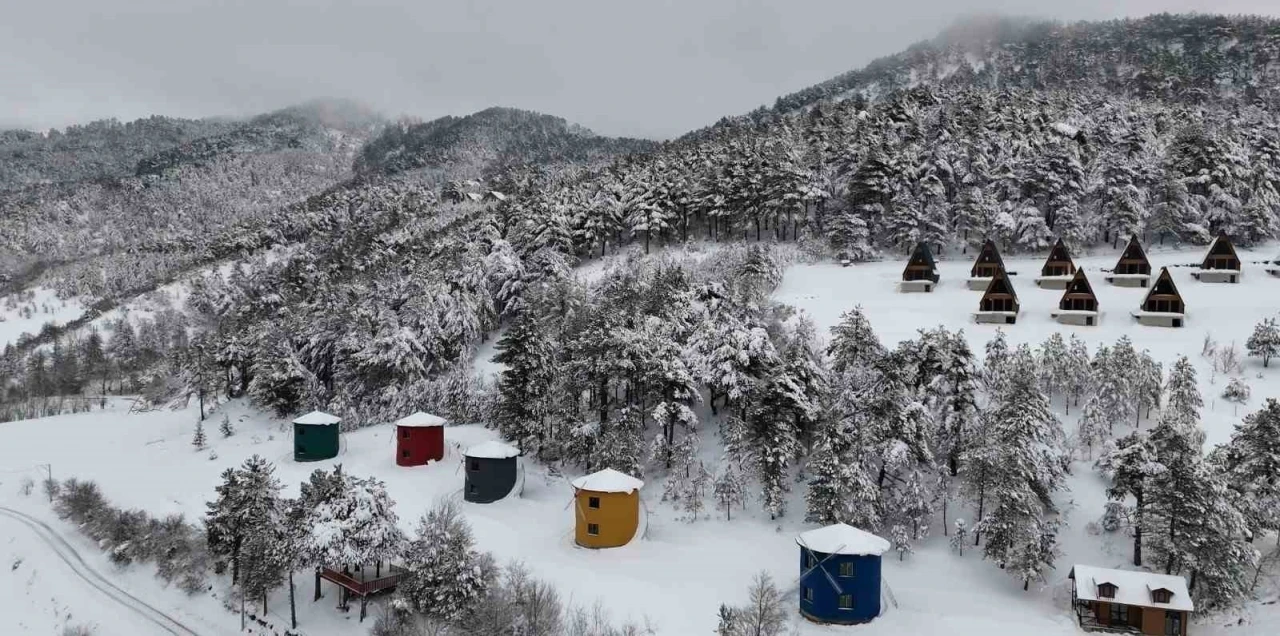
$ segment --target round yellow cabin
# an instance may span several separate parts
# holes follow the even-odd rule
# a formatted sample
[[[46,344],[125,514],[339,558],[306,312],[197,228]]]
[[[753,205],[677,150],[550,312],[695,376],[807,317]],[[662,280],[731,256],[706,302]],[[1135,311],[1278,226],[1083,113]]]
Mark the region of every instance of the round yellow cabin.
[[[635,537],[640,523],[640,504],[639,491],[644,485],[643,481],[611,469],[606,469],[577,479],[572,482],[575,492],[575,540],[578,545],[589,548],[608,548],[626,545]]]

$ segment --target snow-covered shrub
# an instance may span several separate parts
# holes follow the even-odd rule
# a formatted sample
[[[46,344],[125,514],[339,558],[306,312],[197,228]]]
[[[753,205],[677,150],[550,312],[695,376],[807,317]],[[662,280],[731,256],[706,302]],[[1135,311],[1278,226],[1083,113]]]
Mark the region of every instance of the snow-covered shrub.
[[[77,624],[73,625],[68,625],[64,627],[61,633],[61,636],[92,636],[96,633],[96,629],[93,626],[85,624]]]
[[[34,482],[32,478],[28,476],[24,476],[20,482],[19,491],[22,496],[28,496],[34,491]]]

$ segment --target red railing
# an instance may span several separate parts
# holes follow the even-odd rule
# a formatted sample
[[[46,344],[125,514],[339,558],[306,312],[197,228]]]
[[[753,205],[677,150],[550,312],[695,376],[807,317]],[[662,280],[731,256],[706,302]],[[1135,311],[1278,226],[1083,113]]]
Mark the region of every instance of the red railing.
[[[326,567],[321,568],[320,575],[321,577],[345,588],[358,596],[365,596],[394,587],[400,583],[408,574],[404,569],[394,565],[390,565],[388,570],[389,574],[379,578],[362,581],[348,574]]]

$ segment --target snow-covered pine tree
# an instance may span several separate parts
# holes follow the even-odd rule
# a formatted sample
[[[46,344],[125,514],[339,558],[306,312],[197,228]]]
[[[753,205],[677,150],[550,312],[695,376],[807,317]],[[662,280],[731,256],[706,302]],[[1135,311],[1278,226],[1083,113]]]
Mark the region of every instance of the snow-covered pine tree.
[[[950,476],[958,476],[960,460],[969,442],[969,436],[978,418],[977,395],[978,375],[972,354],[963,331],[959,331],[951,336],[941,385],[946,391],[946,400],[939,424],[938,443],[939,449],[944,449]]]
[[[810,483],[806,496],[807,520],[827,524],[843,522],[857,527],[880,528],[881,514],[879,509],[880,493],[867,461],[871,451],[869,433],[872,427],[862,401],[864,395],[857,390],[860,385],[857,380],[840,373],[835,379],[837,388],[836,401],[831,420],[819,427],[815,434],[814,449],[809,463]]]
[[[234,435],[234,429],[229,417],[229,415],[224,413],[219,426],[219,430],[223,437],[227,438]]]
[[[1010,353],[1005,333],[1002,329],[997,329],[995,336],[986,343],[982,374],[987,393],[995,394],[1002,391],[1005,383],[1007,368],[1010,358]]]
[[[1193,439],[1203,440],[1203,431],[1199,429],[1200,412],[1203,402],[1198,388],[1195,369],[1186,356],[1180,356],[1171,369],[1165,384],[1165,404],[1161,412],[1161,419],[1169,421],[1185,434],[1193,435]]]
[[[1253,332],[1246,342],[1246,349],[1249,356],[1261,358],[1264,367],[1268,367],[1271,359],[1280,355],[1280,326],[1275,318],[1266,318],[1257,324]]]
[[[232,565],[232,579],[239,584],[244,563],[244,545],[250,534],[261,528],[266,521],[273,519],[280,505],[279,494],[282,486],[274,475],[274,465],[255,454],[238,469],[227,469],[222,475],[222,483],[216,487],[217,497],[214,502],[208,502],[205,522],[209,552],[215,556],[229,559]]]
[[[495,409],[495,419],[504,436],[516,442],[522,451],[533,450],[541,454],[547,441],[543,421],[549,409],[547,402],[553,380],[553,344],[547,337],[548,331],[540,324],[532,310],[518,315],[496,346],[498,352],[493,361],[505,365],[498,382],[499,399]]]
[[[1147,481],[1153,476],[1163,470],[1156,457],[1156,450],[1145,432],[1136,431],[1109,444],[1097,462],[1097,467],[1111,478],[1112,484],[1107,493],[1110,500],[1125,504],[1127,516],[1134,539],[1132,557],[1134,566],[1143,566],[1142,554],[1144,519],[1147,503],[1145,495]],[[1131,497],[1133,504],[1126,504]]]
[[[746,486],[739,471],[735,467],[732,461],[725,460],[721,461],[721,468],[715,479],[713,486],[713,494],[718,508],[723,509],[726,514],[726,520],[731,520],[732,510],[735,506],[744,506],[746,499]]]
[[[193,435],[192,444],[197,451],[203,451],[207,445],[207,440],[203,425],[203,420],[198,420]]]
[[[832,339],[827,352],[832,358],[832,369],[837,372],[843,372],[852,368],[869,367],[882,357],[886,352],[861,308],[859,305],[843,314],[839,323],[832,328]]]
[[[1222,398],[1236,405],[1247,403],[1251,395],[1251,390],[1248,384],[1238,377],[1231,377],[1222,394]]]
[[[1067,376],[1064,363],[1068,357],[1067,345],[1061,333],[1054,331],[1040,346],[1038,351],[1041,386],[1045,393],[1051,400],[1056,393],[1064,392]]]
[[[951,549],[957,552],[958,556],[963,556],[964,546],[969,536],[969,530],[967,524],[963,518],[956,519],[949,541]]]
[[[1040,389],[1035,368],[1035,359],[1029,348],[1022,344],[1009,359],[1004,390],[998,395],[983,448],[978,449],[983,464],[995,476],[985,485],[988,513],[975,527],[975,534],[985,538],[984,556],[1022,579],[1026,590],[1031,581],[1054,561],[1057,529],[1056,512],[1052,497],[1062,486],[1066,466],[1061,425],[1051,412],[1047,398]]]
[[[897,524],[891,528],[890,533],[891,540],[894,548],[898,553],[900,562],[905,560],[906,555],[913,552],[911,534],[905,526]]]
[[[328,492],[319,493],[318,503],[310,510],[308,517],[309,535],[302,540],[302,550],[311,562],[330,567],[362,566],[387,561],[398,556],[405,538],[397,525],[398,518],[394,511],[394,502],[389,497],[382,482],[374,478],[361,479],[335,471],[332,481],[326,484]]]
[[[1083,340],[1072,334],[1069,341],[1067,357],[1064,361],[1065,389],[1066,396],[1065,403],[1066,414],[1070,414],[1071,406],[1078,405],[1080,397],[1084,395],[1094,382],[1088,347]]]
[[[1148,351],[1144,350],[1139,356],[1139,373],[1134,383],[1137,394],[1138,417],[1150,417],[1152,410],[1160,407],[1163,393],[1164,378],[1162,365],[1153,358]]]
[[[470,527],[454,502],[446,501],[436,505],[419,520],[415,536],[407,545],[403,559],[405,568],[411,574],[397,587],[397,596],[415,612],[426,616],[444,620],[454,620],[464,615],[480,602],[493,582],[494,568],[490,555],[477,551]]]
[[[1280,401],[1269,398],[1260,410],[1245,417],[1242,423],[1236,425],[1229,442],[1220,448],[1222,469],[1231,488],[1239,493],[1241,505],[1249,521],[1251,536],[1258,537],[1269,531],[1280,531],[1280,469]]]

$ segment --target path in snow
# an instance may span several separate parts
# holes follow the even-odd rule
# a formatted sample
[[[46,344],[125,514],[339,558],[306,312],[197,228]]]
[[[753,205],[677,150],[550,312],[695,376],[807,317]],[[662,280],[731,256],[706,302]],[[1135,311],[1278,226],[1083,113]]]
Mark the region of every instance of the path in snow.
[[[132,611],[170,634],[200,636],[200,633],[190,628],[179,621],[132,595],[114,584],[87,564],[76,550],[59,534],[49,526],[43,522],[11,508],[0,506],[0,515],[11,519],[28,528],[46,545],[82,580],[120,605]]]

